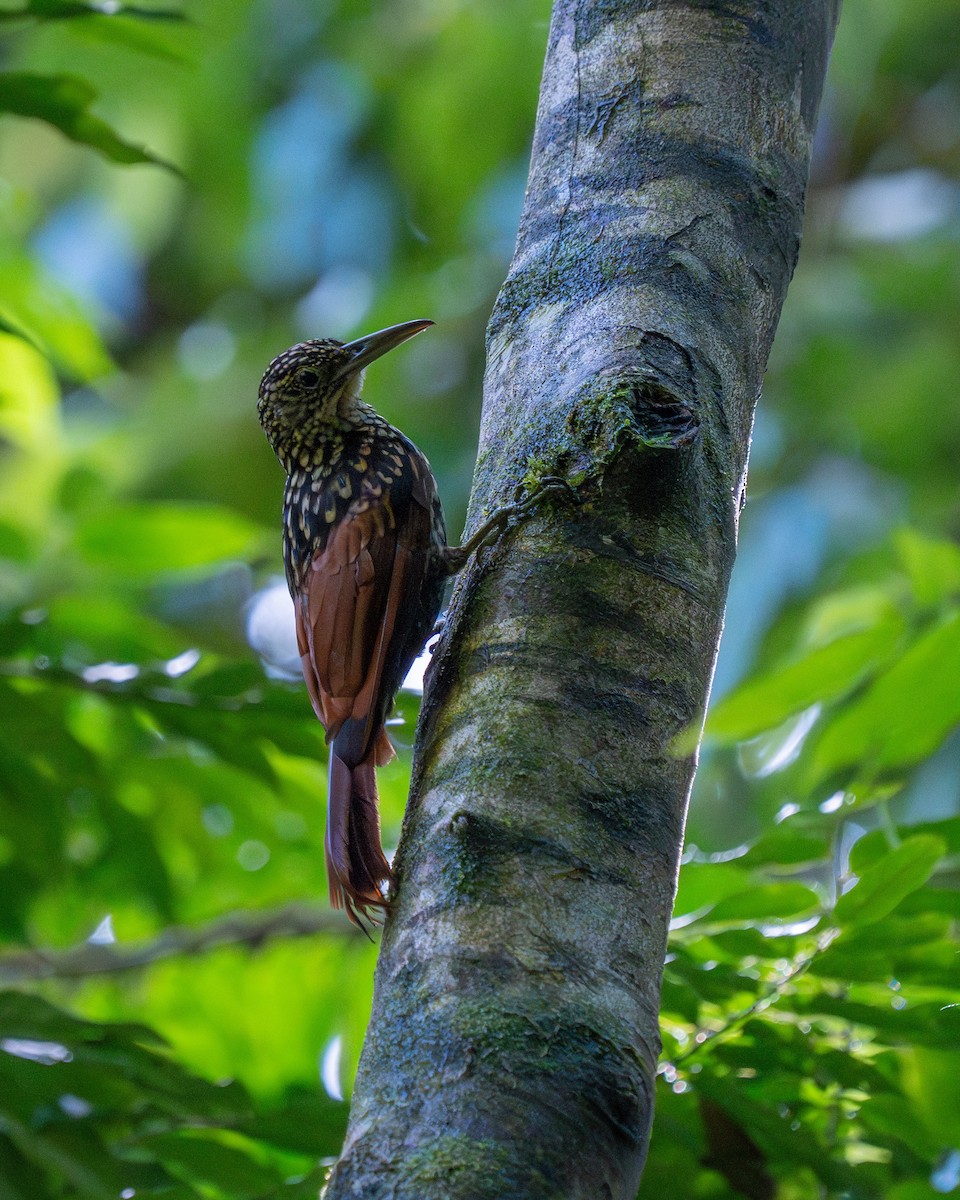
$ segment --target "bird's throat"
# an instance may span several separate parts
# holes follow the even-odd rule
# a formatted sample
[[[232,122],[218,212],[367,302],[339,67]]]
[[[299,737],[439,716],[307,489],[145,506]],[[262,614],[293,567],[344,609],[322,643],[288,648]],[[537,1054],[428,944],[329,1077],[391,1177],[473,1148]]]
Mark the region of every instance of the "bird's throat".
[[[335,470],[339,460],[353,449],[358,441],[368,440],[371,434],[387,427],[387,423],[368,405],[355,396],[348,402],[340,402],[337,416],[332,420],[309,419],[289,432],[283,443],[276,446],[276,453],[288,476],[316,470]]]

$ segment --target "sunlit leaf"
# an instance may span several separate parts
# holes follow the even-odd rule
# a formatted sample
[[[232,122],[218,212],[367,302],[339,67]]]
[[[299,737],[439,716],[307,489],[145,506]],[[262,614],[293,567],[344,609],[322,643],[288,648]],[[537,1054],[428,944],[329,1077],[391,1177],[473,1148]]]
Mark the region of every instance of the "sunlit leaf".
[[[915,1047],[905,1054],[904,1089],[923,1119],[939,1149],[949,1145],[960,1149],[960,1045],[956,1041],[940,1050]]]
[[[908,895],[926,882],[945,850],[944,841],[932,835],[921,834],[909,838],[867,869],[854,886],[839,898],[834,909],[834,918],[841,926],[860,927],[876,922],[891,912]]]
[[[893,665],[878,676],[861,696],[854,700],[827,725],[813,752],[812,773],[815,780],[857,762],[869,763],[872,771],[912,763],[934,750],[960,719],[960,688],[956,687],[960,672],[960,612],[954,611],[920,636]]]
[[[898,628],[890,622],[877,627],[841,637],[813,651],[801,660],[770,671],[756,680],[744,684],[709,712],[706,729],[706,737],[719,742],[732,743],[753,737],[780,724],[789,717],[819,702],[830,701],[852,690],[868,671],[891,654],[896,644]]]
[[[26,343],[7,334],[0,334],[0,435],[29,450],[49,449],[59,441],[58,390],[48,363]]]
[[[797,950],[797,935],[783,932],[774,933],[770,928],[760,929],[752,925],[742,927],[719,930],[711,929],[709,936],[709,944],[716,952],[716,956],[735,962],[751,957],[788,959],[794,956]]]
[[[906,1101],[905,1097],[888,1093],[869,1097],[860,1109],[859,1118],[873,1135],[904,1143],[925,1159],[933,1161],[941,1147],[915,1111]]]
[[[0,256],[0,328],[25,340],[50,358],[65,375],[84,381],[92,380],[108,374],[113,365],[99,335],[77,301],[61,286],[48,277],[27,256],[5,247]]]
[[[36,349],[43,350],[24,328],[15,321],[0,314],[0,332],[10,334],[24,340]]]
[[[708,917],[709,922],[771,920],[811,914],[818,909],[820,902],[816,893],[804,884],[789,882],[758,885],[743,893],[726,897],[713,908]]]
[[[734,864],[716,864],[690,863],[681,870],[674,908],[676,915],[688,914],[713,905],[728,896],[747,890],[751,885],[751,875]]]
[[[184,46],[184,37],[171,18],[165,25],[158,20],[139,20],[132,17],[94,17],[74,26],[73,32],[79,40],[111,47],[115,46],[180,66],[193,66]]]
[[[55,660],[62,659],[65,654],[84,666],[105,661],[138,664],[153,664],[159,659],[171,659],[185,648],[183,635],[136,608],[129,596],[105,593],[77,592],[56,597],[47,609],[46,618],[35,627],[35,644],[39,650]]]
[[[802,625],[802,645],[810,650],[821,648],[850,635],[887,626],[892,632],[903,629],[903,619],[891,594],[891,587],[883,583],[872,583],[830,592],[814,600],[805,614]]]
[[[248,557],[264,546],[265,532],[229,509],[210,506],[155,503],[123,505],[87,518],[80,524],[77,535],[78,548],[88,562],[123,577],[150,577],[158,573],[207,566],[227,560]]]
[[[781,823],[763,834],[740,861],[751,868],[768,864],[794,865],[822,860],[827,853],[833,833],[825,827],[819,830],[805,829],[792,819]]]
[[[29,72],[0,72],[0,112],[42,120],[58,129],[73,141],[90,146],[112,161],[125,164],[155,164],[175,170],[172,166],[143,148],[125,141],[106,122],[92,114],[89,109],[97,97],[97,90],[83,78],[64,74],[47,76]]]
[[[227,1142],[215,1135],[162,1133],[140,1139],[138,1146],[156,1156],[175,1174],[186,1181],[215,1186],[232,1197],[250,1197],[262,1195],[269,1189],[279,1187],[283,1180],[276,1171],[268,1168],[253,1155],[253,1146],[246,1146],[239,1137]]]
[[[897,534],[896,545],[898,553],[907,571],[918,603],[925,606],[934,606],[960,594],[960,548],[955,543],[926,537],[914,529],[903,529]]]
[[[29,540],[20,529],[6,522],[0,522],[0,558],[25,564],[30,559],[31,545]]]

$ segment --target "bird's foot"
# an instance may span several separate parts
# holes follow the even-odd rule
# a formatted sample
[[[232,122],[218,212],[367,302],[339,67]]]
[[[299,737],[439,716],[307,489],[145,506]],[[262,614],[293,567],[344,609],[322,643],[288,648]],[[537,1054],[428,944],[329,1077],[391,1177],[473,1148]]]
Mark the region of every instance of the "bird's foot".
[[[450,574],[458,572],[472,555],[496,544],[510,525],[532,512],[548,495],[563,492],[577,503],[582,502],[579,494],[569,482],[557,476],[543,476],[532,491],[526,493],[523,485],[518,486],[515,502],[498,508],[462,546],[446,548],[445,557]]]
[[[545,497],[552,493],[563,492],[573,502],[577,504],[582,503],[582,498],[576,488],[564,478],[558,476],[544,475],[538,482],[531,492],[527,493],[524,485],[519,485],[513,507],[517,516],[524,515],[537,507]]]

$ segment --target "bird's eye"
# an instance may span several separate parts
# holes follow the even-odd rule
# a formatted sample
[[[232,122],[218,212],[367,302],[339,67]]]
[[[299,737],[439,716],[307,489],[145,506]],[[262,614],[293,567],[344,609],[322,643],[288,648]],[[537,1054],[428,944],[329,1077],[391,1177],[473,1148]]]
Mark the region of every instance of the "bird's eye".
[[[308,368],[303,368],[297,374],[297,382],[302,386],[306,388],[314,388],[319,381],[319,375],[315,370]]]

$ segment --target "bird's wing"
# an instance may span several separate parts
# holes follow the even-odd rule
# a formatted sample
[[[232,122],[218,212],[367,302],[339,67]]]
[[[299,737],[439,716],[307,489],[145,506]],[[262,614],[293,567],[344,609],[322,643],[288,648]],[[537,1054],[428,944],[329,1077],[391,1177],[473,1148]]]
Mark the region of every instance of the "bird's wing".
[[[429,533],[429,514],[416,502],[407,505],[398,519],[388,505],[377,504],[345,516],[331,531],[325,547],[316,552],[304,577],[295,606],[301,663],[313,705],[332,742],[347,721],[359,722],[349,737],[359,758],[366,756],[372,738],[378,734],[384,708],[393,698],[381,695],[385,672],[390,688],[398,686],[396,657],[403,654],[410,620],[409,607],[418,603],[420,584],[417,574]],[[385,737],[377,755],[386,761],[388,743]]]

